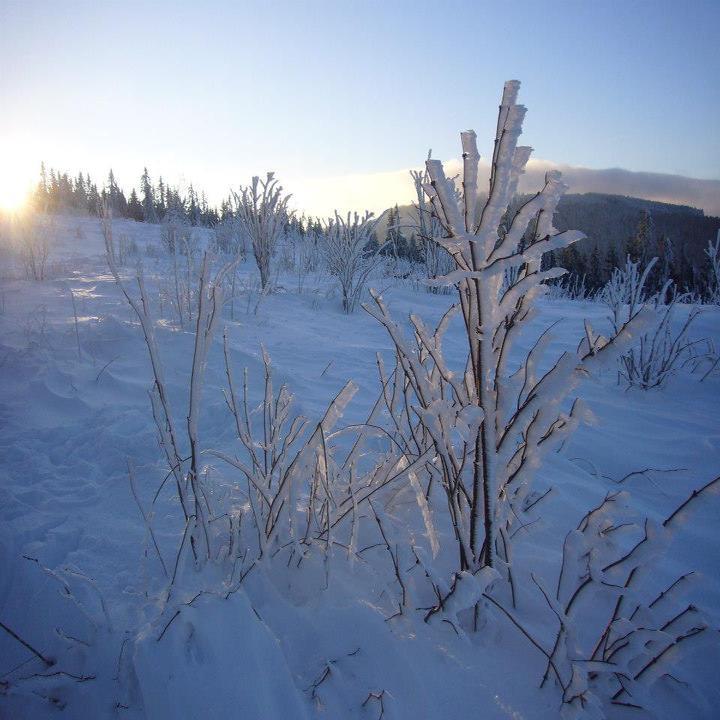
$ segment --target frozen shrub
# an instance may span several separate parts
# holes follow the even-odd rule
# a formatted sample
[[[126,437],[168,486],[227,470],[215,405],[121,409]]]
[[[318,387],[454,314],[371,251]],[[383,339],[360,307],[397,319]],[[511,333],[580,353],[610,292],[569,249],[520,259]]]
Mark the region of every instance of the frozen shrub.
[[[691,309],[679,328],[674,327],[676,307],[683,299],[671,281],[667,281],[659,291],[648,296],[645,289],[646,282],[658,258],[653,258],[641,272],[639,262],[632,262],[628,256],[624,267],[614,269],[610,279],[600,295],[611,311],[611,319],[613,335],[617,334],[627,321],[644,305],[653,309],[655,320],[648,332],[641,335],[636,345],[620,358],[619,375],[629,386],[635,386],[645,390],[662,386],[672,374],[689,361],[695,359],[698,342],[689,339],[688,331],[700,311],[696,308]]]
[[[708,302],[716,305],[720,305],[720,230],[718,230],[717,236],[715,242],[709,241],[708,246],[705,250],[708,264],[708,276],[706,297]]]
[[[270,263],[278,241],[281,236],[289,214],[287,206],[290,196],[283,193],[283,189],[274,177],[274,173],[270,172],[266,174],[266,179],[262,180],[257,176],[253,177],[250,186],[241,188],[239,193],[234,193],[236,213],[252,243],[253,251],[260,275],[262,291],[266,291],[270,282]]]
[[[621,706],[641,711],[654,683],[678,662],[678,648],[708,628],[708,622],[700,608],[684,599],[685,590],[692,572],[686,572],[651,592],[647,586],[659,587],[651,581],[659,559],[663,557],[676,523],[692,503],[717,486],[719,477],[692,493],[660,523],[638,515],[632,508],[627,492],[611,492],[595,507],[586,513],[575,528],[568,532],[563,543],[562,563],[554,588],[531,573],[531,578],[545,601],[548,621],[557,627],[551,649],[542,651],[548,659],[540,687],[553,679],[563,691],[563,718],[608,717]]]
[[[194,294],[196,270],[196,257],[198,253],[198,243],[197,238],[188,222],[175,211],[169,211],[163,220],[161,235],[163,244],[170,255],[172,264],[172,273],[170,279],[173,288],[167,294],[176,313],[180,326],[184,327],[186,322],[193,322]]]
[[[27,280],[44,281],[48,276],[48,261],[50,249],[50,239],[54,231],[54,220],[34,215],[28,215],[18,219],[15,227],[17,235],[16,243]]]
[[[365,288],[368,277],[378,263],[378,255],[376,250],[370,247],[373,234],[378,222],[367,212],[363,218],[356,213],[352,216],[349,212],[345,220],[336,212],[335,217],[328,222],[322,239],[329,273],[339,282],[342,294],[342,304],[344,312],[353,313]]]
[[[166,214],[161,224],[161,235],[162,243],[168,253],[172,255],[183,252],[184,247],[188,244],[191,232],[190,226],[184,216],[179,210],[171,209]]]
[[[422,244],[424,265],[427,279],[432,280],[447,274],[451,271],[454,265],[453,260],[445,248],[434,240],[442,231],[440,221],[431,206],[423,188],[429,180],[426,168],[422,171],[411,171],[410,173],[418,200],[414,204],[414,216],[412,220],[415,231]],[[451,287],[428,283],[424,286],[428,292],[445,294],[451,291]]]
[[[549,284],[549,289],[547,295],[548,299],[559,300],[573,300],[579,301],[592,300],[596,298],[596,294],[587,287],[585,275],[568,274]]]
[[[228,218],[216,224],[213,230],[214,234],[214,245],[216,253],[237,257],[244,261],[246,256],[245,234],[238,220],[234,218]]]
[[[438,160],[426,160],[428,182],[422,185],[443,230],[433,239],[451,255],[456,269],[435,282],[455,285],[459,299],[432,333],[417,316],[411,316],[414,339],[408,340],[379,295],[374,293],[375,307],[366,309],[385,326],[395,346],[394,386],[400,390],[384,399],[402,442],[418,457],[433,447],[434,461],[425,464],[426,494],[430,495],[432,482],[438,481],[445,493],[458,549],[458,571],[476,571],[485,566],[502,569],[512,585],[509,529],[524,508],[533,476],[544,455],[564,441],[584,416],[581,402],[574,402],[569,412],[560,409],[583,375],[611,362],[631,343],[638,328],[646,323],[646,313],[639,309],[628,318],[611,342],[595,337],[590,326],[577,354],[565,352],[545,374],[537,371],[549,337],[544,333],[514,373],[507,368],[511,347],[533,312],[534,303],[549,289],[545,281],[560,277],[565,271],[559,268],[540,270],[543,255],[576,242],[585,236],[577,231],[556,232],[551,223],[556,206],[566,188],[557,172],[548,172],[543,189],[507,216],[531,149],[517,145],[526,108],[516,104],[519,82],[506,82],[499,114],[488,201],[478,207],[478,153],[474,131],[462,132],[463,165],[460,195]],[[460,311],[469,347],[465,368],[449,369],[442,352],[442,337],[452,317]],[[383,374],[382,383],[386,388],[390,379]]]
[[[168,476],[174,479],[184,523],[178,558],[188,546],[195,564],[203,565],[212,555],[211,535],[208,526],[211,512],[199,469],[200,453],[198,422],[208,356],[223,304],[223,278],[233,267],[232,263],[224,266],[212,277],[211,260],[206,252],[203,257],[198,280],[194,347],[189,388],[188,406],[184,423],[179,423],[171,405],[164,377],[164,369],[157,340],[149,296],[141,267],[136,277],[140,299],[134,297],[120,276],[110,212],[105,203],[101,216],[108,265],[115,281],[140,322],[149,356],[153,375],[153,382],[150,394],[153,415],[161,446],[165,454],[169,470]],[[183,425],[190,452],[189,456],[180,448]],[[158,549],[158,555],[167,575],[167,568]]]

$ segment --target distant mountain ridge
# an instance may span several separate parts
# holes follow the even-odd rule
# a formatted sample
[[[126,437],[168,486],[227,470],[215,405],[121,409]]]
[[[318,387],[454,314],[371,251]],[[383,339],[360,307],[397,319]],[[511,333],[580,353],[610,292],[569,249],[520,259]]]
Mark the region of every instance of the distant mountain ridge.
[[[578,250],[587,255],[597,246],[603,254],[612,246],[619,251],[627,240],[635,235],[641,215],[645,211],[650,213],[658,237],[669,238],[676,252],[684,253],[691,263],[702,262],[703,253],[709,240],[713,240],[720,228],[720,217],[706,216],[703,209],[628,196],[590,192],[579,194],[567,194],[560,200],[553,223],[558,230],[576,229],[585,233],[588,238],[578,243]],[[401,224],[411,223],[415,208],[408,205],[399,207]],[[387,212],[378,227],[377,236],[382,240],[386,235]],[[410,230],[403,228],[403,234],[409,236]],[[487,196],[481,196],[482,202]]]
[[[595,192],[587,192],[585,193],[568,193],[561,200],[561,205],[573,200],[581,198],[588,204],[594,203],[601,205],[608,203],[635,209],[661,213],[674,212],[684,213],[699,216],[705,216],[704,210],[690,205],[678,204],[623,195]]]

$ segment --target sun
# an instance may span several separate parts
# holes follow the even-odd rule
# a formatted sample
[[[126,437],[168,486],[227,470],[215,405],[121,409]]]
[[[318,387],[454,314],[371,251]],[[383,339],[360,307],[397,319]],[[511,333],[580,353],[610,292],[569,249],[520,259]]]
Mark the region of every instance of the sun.
[[[12,178],[4,177],[0,174],[0,210],[7,212],[16,212],[22,210],[27,203],[29,196],[29,192],[27,188],[20,184]]]
[[[27,143],[16,138],[3,138],[0,142],[0,210],[7,212],[17,212],[22,210],[27,204],[33,184],[36,179],[37,169],[33,168],[33,154],[29,152]]]

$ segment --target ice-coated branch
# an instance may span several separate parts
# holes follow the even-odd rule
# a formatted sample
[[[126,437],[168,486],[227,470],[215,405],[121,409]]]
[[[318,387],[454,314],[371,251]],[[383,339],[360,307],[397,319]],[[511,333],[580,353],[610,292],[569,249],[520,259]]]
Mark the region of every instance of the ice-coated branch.
[[[557,204],[567,188],[558,171],[547,172],[543,189],[518,205],[515,199],[518,183],[531,154],[531,148],[518,145],[526,109],[517,103],[519,81],[506,82],[498,116],[487,201],[478,209],[478,150],[474,131],[461,132],[463,162],[460,189],[446,175],[441,161],[428,157],[425,177],[414,175],[417,186],[422,185],[441,231],[433,240],[448,251],[456,267],[435,282],[456,286],[468,347],[466,367],[462,376],[444,362],[441,343],[416,317],[411,317],[415,343],[408,340],[378,295],[372,295],[376,306],[366,308],[386,329],[394,345],[397,361],[398,385],[403,388],[403,403],[387,403],[404,447],[432,447],[437,460],[425,469],[430,479],[439,478],[447,496],[450,518],[459,549],[460,569],[475,571],[485,565],[495,566],[498,546],[510,581],[510,526],[521,512],[533,476],[544,456],[566,440],[586,414],[582,403],[576,401],[568,414],[561,406],[582,379],[605,368],[635,341],[648,316],[637,308],[609,342],[586,329],[587,342],[575,353],[565,353],[538,379],[536,368],[547,345],[547,337],[530,352],[517,373],[509,376],[506,366],[514,343],[533,316],[534,306],[548,288],[547,282],[563,275],[564,269],[540,267],[545,253],[567,247],[585,236],[577,231],[558,232],[552,225]]]
[[[718,230],[716,238],[714,242],[708,240],[708,245],[704,252],[707,258],[708,264],[708,276],[707,301],[716,305],[720,305],[720,230]]]
[[[194,559],[204,561],[209,560],[212,554],[208,525],[211,512],[201,483],[199,466],[200,448],[198,433],[199,416],[208,355],[223,305],[222,285],[225,277],[234,267],[234,261],[225,265],[212,278],[211,271],[212,261],[209,254],[205,254],[200,272],[193,356],[186,421],[187,441],[190,447],[190,457],[186,458],[180,448],[180,437],[164,379],[163,367],[156,338],[150,300],[141,267],[136,276],[140,299],[133,296],[120,276],[114,247],[111,214],[106,204],[102,209],[101,218],[108,265],[118,286],[140,322],[152,367],[153,381],[150,397],[154,420],[170,471],[174,479],[185,522],[183,542],[188,535]],[[191,462],[187,474],[182,470],[187,459]],[[200,542],[204,547],[204,552],[199,551]]]
[[[254,255],[260,275],[262,291],[266,291],[270,281],[270,262],[283,228],[291,213],[288,209],[289,195],[285,195],[273,172],[268,172],[264,181],[255,175],[249,186],[241,188],[239,193],[233,193],[237,215],[244,227],[252,242]]]
[[[101,220],[106,252],[107,263],[116,283],[139,320],[142,329],[152,368],[154,381],[150,394],[153,415],[163,449],[175,480],[177,492],[186,523],[191,513],[186,495],[183,469],[183,455],[179,449],[178,436],[175,428],[174,417],[164,380],[163,368],[155,335],[149,299],[145,285],[142,267],[138,268],[136,279],[140,295],[139,301],[133,296],[120,276],[116,260],[111,210],[105,202],[101,207]]]
[[[378,221],[369,211],[362,217],[357,213],[348,213],[345,219],[336,212],[334,218],[326,222],[323,243],[328,270],[341,286],[343,311],[350,314],[354,311],[364,290],[369,275],[378,263],[378,253],[370,247]]]

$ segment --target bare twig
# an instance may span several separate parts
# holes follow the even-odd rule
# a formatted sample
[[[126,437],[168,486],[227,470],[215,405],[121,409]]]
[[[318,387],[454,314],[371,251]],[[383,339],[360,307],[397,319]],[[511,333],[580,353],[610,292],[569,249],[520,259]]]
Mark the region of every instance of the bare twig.
[[[693,491],[690,496],[667,517],[662,523],[663,527],[667,527],[690,503],[704,492],[712,488],[715,484],[720,482],[720,476],[718,476],[699,489]]]
[[[379,714],[376,720],[382,720],[384,716],[385,709],[384,704],[384,699],[386,692],[384,689],[378,692],[369,692],[368,695],[363,702],[361,707],[366,707],[370,700],[373,700],[377,702],[379,706]]]
[[[53,665],[55,661],[46,656],[35,648],[4,623],[0,621],[0,628],[2,629],[19,643],[31,652],[47,666],[49,667]]]

